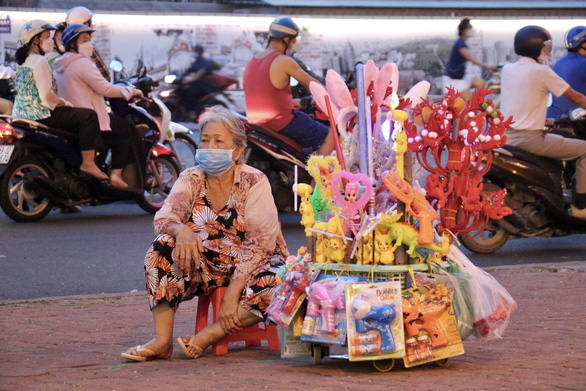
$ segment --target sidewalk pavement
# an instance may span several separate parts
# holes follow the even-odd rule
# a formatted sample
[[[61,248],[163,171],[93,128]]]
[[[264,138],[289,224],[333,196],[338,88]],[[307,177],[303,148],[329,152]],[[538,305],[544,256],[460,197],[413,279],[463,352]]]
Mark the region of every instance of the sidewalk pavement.
[[[421,391],[444,390],[586,390],[586,347],[584,322],[586,318],[586,262],[511,266],[486,269],[509,291],[519,304],[503,339],[487,342],[470,339],[464,342],[466,354],[450,359],[446,367],[431,365],[406,369],[399,364],[387,374],[376,371],[370,362],[350,362],[346,360],[324,358],[321,365],[314,365],[311,358],[281,359],[278,351],[269,351],[267,346],[253,347],[233,344],[226,356],[212,356],[209,348],[199,360],[188,360],[176,342],[172,359],[151,361],[143,363],[127,363],[119,354],[131,346],[149,341],[152,331],[152,322],[145,293],[92,296],[81,296],[19,301],[0,301],[0,390],[142,390],[151,389],[174,390],[241,390],[256,389],[291,390],[416,390]],[[196,300],[183,304],[177,315],[175,331],[176,336],[190,336],[194,331]]]

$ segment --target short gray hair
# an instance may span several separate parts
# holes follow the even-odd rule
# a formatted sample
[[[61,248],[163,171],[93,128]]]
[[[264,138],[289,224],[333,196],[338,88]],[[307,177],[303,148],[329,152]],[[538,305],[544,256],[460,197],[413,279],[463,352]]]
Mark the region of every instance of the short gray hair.
[[[211,123],[221,123],[229,132],[233,138],[234,146],[243,148],[241,155],[236,163],[240,164],[244,163],[245,157],[245,153],[247,144],[246,139],[246,132],[244,124],[237,116],[224,106],[216,105],[205,110],[199,117],[199,126],[200,134],[207,125]]]

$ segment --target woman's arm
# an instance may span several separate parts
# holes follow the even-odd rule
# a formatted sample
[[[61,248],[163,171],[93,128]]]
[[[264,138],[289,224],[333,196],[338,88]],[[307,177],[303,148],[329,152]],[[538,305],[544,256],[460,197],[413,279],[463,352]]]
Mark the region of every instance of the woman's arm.
[[[482,68],[487,69],[494,72],[498,70],[498,67],[494,66],[489,66],[485,65],[474,57],[471,53],[468,48],[464,47],[460,47],[458,50],[461,55],[468,61]]]
[[[124,87],[115,85],[107,81],[102,75],[93,61],[88,58],[86,58],[79,61],[80,65],[83,64],[83,68],[79,69],[80,75],[83,81],[93,90],[99,95],[111,98],[123,98],[128,101],[134,94],[134,87]]]
[[[55,109],[59,102],[59,98],[54,92],[52,82],[53,81],[51,68],[46,60],[42,57],[33,68],[33,74],[42,104],[47,108],[51,110]]]

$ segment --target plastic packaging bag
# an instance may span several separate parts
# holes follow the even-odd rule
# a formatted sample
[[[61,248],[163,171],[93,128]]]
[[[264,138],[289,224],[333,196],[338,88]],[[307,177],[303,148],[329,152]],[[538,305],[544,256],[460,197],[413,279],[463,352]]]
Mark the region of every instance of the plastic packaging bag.
[[[448,258],[452,260],[460,267],[461,271],[470,275],[469,286],[470,295],[474,311],[474,334],[481,339],[486,340],[501,338],[510,321],[510,319],[516,308],[517,304],[505,288],[493,277],[483,270],[475,266],[456,246],[452,245],[448,254]]]
[[[471,335],[474,330],[474,309],[470,295],[469,282],[471,276],[466,273],[462,273],[458,265],[449,260],[449,266],[444,268],[437,264],[434,265],[435,278],[440,281],[446,281],[451,289],[451,295],[452,303],[457,321],[459,331],[462,340],[466,339]]]

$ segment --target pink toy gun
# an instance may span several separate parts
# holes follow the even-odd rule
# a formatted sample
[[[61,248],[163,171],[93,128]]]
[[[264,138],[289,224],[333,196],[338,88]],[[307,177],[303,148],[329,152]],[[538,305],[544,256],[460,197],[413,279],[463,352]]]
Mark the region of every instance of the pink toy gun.
[[[418,242],[421,244],[432,244],[434,239],[432,222],[437,216],[437,212],[429,203],[422,194],[416,192],[406,180],[401,178],[394,171],[390,171],[383,177],[383,181],[387,188],[394,194],[396,198],[403,202],[410,213],[419,220],[419,229]]]
[[[314,325],[314,319],[320,314],[322,318],[322,329],[329,333],[333,333],[336,331],[335,312],[336,309],[340,310],[344,310],[344,290],[336,297],[332,297],[332,293],[325,284],[318,282],[312,284],[306,288],[308,304],[306,315],[306,319],[304,322],[305,331],[304,329],[301,334],[309,335],[313,335],[313,329],[310,325]]]

